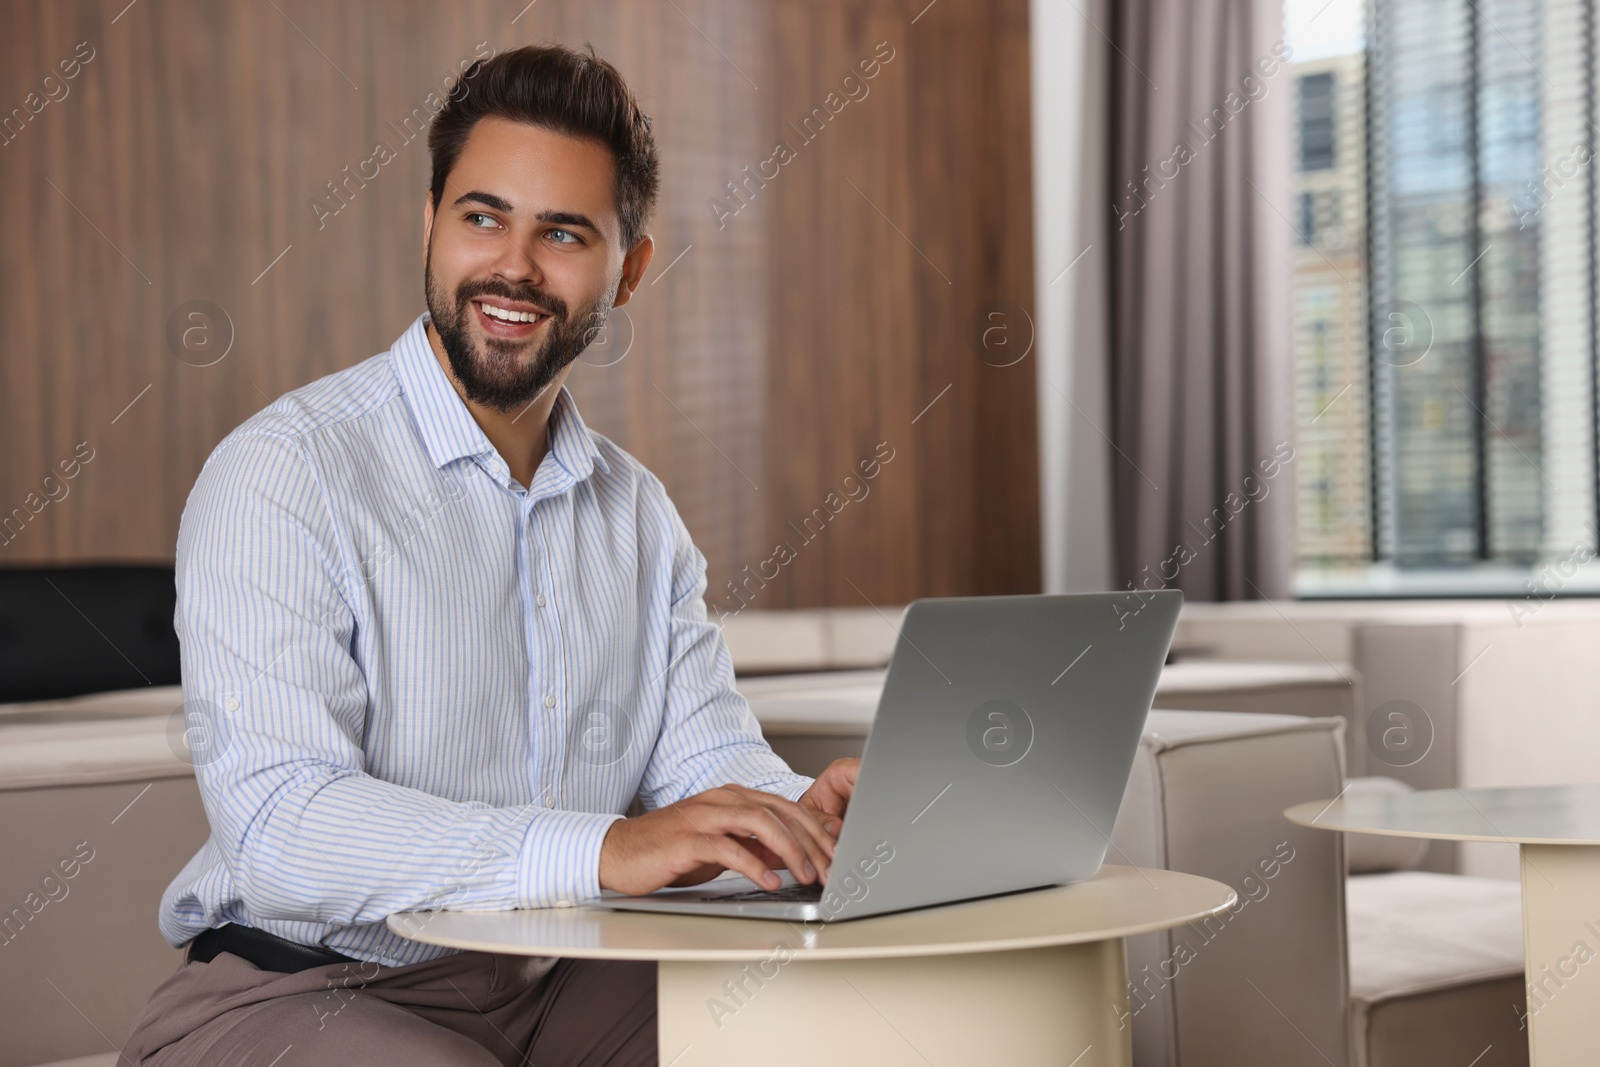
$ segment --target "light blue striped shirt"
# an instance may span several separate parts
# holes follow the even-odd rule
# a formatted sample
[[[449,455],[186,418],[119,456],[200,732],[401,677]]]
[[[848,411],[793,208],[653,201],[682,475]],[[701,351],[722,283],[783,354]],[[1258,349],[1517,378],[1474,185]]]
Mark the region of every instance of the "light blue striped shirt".
[[[211,836],[163,894],[159,928],[173,946],[229,921],[393,966],[448,954],[387,931],[386,916],[409,909],[553,907],[598,895],[598,860],[603,836],[636,795],[651,809],[732,781],[797,799],[810,783],[773,755],[734,680],[722,631],[707,620],[705,563],[658,479],[611,441],[588,430],[564,387],[552,411],[548,452],[525,491],[447,379],[426,338],[424,314],[386,352],[288,393],[232,430],[207,459],[182,514],[177,546],[177,612],[186,716]]]

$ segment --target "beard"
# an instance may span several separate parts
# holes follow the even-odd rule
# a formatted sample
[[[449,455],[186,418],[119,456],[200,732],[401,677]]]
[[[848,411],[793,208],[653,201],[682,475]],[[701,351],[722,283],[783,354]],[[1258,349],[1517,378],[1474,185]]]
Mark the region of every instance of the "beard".
[[[504,413],[528,406],[595,339],[606,321],[615,297],[615,285],[572,315],[566,302],[533,286],[519,286],[498,278],[464,281],[450,298],[431,271],[431,246],[425,269],[426,302],[431,319],[455,376],[468,400]],[[486,295],[533,305],[549,317],[542,343],[536,335],[526,341],[481,336],[475,339],[472,300]]]

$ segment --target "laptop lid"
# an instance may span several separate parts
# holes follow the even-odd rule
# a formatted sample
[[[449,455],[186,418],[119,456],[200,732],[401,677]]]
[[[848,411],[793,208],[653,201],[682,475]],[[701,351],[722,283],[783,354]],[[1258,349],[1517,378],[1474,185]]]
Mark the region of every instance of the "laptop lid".
[[[1134,594],[1036,595],[924,599],[907,607],[821,906],[824,919],[842,919],[1069,882],[1091,875],[1100,868],[1182,604],[1181,592],[1164,590]]]

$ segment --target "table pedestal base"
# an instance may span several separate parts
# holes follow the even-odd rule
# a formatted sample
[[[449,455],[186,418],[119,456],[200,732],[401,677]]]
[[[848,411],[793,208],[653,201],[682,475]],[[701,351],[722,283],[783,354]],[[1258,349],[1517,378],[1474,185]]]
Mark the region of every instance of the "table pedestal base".
[[[1126,1021],[1127,981],[1122,940],[1000,952],[853,960],[790,960],[788,930],[775,928],[775,951],[768,960],[744,963],[663,961],[659,965],[660,1063],[677,1067],[867,1063],[880,1067],[926,1067],[930,1062],[1062,1067],[1127,1067],[1131,1062],[1130,1033]]]
[[[1600,1018],[1600,846],[1522,844],[1521,867],[1530,1062],[1535,1067],[1590,1067],[1596,1062],[1597,1022]]]

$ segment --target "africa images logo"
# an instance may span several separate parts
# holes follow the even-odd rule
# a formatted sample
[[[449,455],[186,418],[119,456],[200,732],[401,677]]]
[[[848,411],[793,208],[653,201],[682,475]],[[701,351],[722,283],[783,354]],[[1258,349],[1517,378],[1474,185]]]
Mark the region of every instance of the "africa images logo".
[[[1028,713],[1019,705],[1007,699],[997,698],[982,703],[969,716],[967,727],[968,748],[984,763],[997,767],[1009,767],[1019,762],[1030,751],[1034,736],[1034,726]]]

